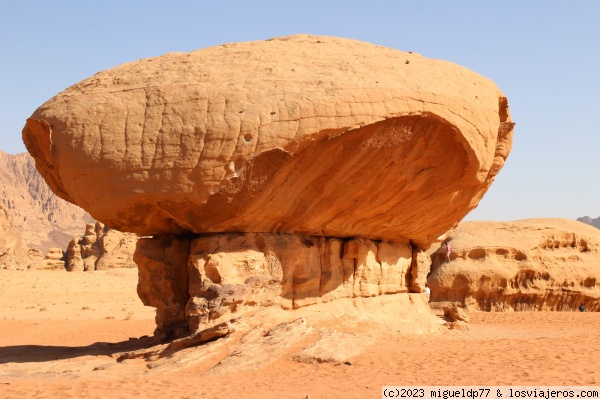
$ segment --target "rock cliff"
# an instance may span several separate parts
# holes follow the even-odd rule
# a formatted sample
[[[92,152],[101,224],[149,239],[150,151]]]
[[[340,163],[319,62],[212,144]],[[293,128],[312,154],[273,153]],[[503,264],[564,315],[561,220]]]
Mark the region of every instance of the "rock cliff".
[[[182,334],[247,307],[273,305],[291,309],[343,297],[359,298],[407,291],[422,292],[426,273],[421,252],[474,208],[491,184],[510,153],[513,127],[506,98],[493,82],[455,64],[352,40],[319,36],[300,35],[263,41],[229,44],[186,53],[175,53],[125,64],[97,74],[63,91],[36,110],[23,128],[23,139],[39,170],[57,195],[86,209],[95,218],[109,227],[151,237],[138,241],[135,258],[141,272],[138,291],[144,302],[157,307],[157,334]]]
[[[58,197],[54,194],[36,169],[34,160],[29,154],[25,153],[14,155],[8,154],[0,150],[0,192],[3,205],[10,213],[15,230],[21,235],[25,245],[42,253],[46,253],[51,248],[65,248],[70,239],[79,233],[82,225],[93,220],[87,212],[77,206]]]
[[[458,301],[469,307],[484,310],[576,310],[582,302],[589,311],[600,311],[600,230],[578,222],[565,219],[531,219],[507,223],[499,222],[463,222],[454,230],[449,233],[445,242],[450,242],[453,249],[450,262],[445,262],[444,245],[434,256],[428,283],[431,289],[431,301]]]
[[[40,250],[27,248],[20,234],[13,226],[8,210],[0,202],[0,269],[18,270],[37,269],[64,269],[64,261],[62,248],[50,248],[45,257]]]

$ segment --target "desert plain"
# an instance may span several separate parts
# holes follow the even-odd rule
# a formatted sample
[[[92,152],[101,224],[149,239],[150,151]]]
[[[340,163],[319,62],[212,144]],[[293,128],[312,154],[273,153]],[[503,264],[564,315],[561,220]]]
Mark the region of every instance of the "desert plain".
[[[106,271],[75,273],[60,271],[22,271],[0,270],[0,398],[124,398],[147,397],[198,398],[381,398],[381,386],[389,385],[600,385],[600,343],[598,339],[600,312],[489,312],[471,311],[469,329],[465,331],[448,329],[439,310],[431,308],[433,325],[402,324],[403,311],[399,309],[395,324],[392,305],[386,318],[365,321],[331,315],[325,318],[306,317],[306,323],[313,329],[289,346],[275,346],[260,357],[260,364],[251,367],[227,368],[215,374],[214,369],[239,346],[236,334],[205,344],[170,353],[154,362],[141,358],[117,361],[118,355],[148,347],[151,343],[143,336],[151,336],[155,327],[153,308],[144,306],[136,293],[137,269],[113,269]],[[344,341],[355,348],[340,348],[338,353],[348,355],[341,360],[306,361],[295,355],[314,343],[314,336],[324,329],[333,329],[352,336],[355,340]],[[304,317],[303,308],[293,311]],[[207,359],[200,353],[211,353]]]

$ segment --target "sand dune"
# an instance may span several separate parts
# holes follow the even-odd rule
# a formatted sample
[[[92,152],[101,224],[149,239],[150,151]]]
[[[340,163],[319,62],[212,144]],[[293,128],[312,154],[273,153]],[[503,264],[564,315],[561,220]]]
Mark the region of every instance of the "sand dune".
[[[381,324],[342,320],[309,325],[304,334],[289,340],[281,355],[252,368],[215,368],[216,364],[229,356],[236,340],[249,338],[233,336],[212,342],[202,347],[188,348],[151,361],[142,358],[116,362],[117,354],[149,346],[147,340],[138,338],[152,334],[155,325],[153,308],[143,307],[136,293],[137,273],[134,269],[70,274],[60,271],[0,271],[0,398],[132,398],[136,397],[211,398],[381,398],[381,385],[600,385],[600,344],[598,340],[600,313],[558,312],[518,312],[496,313],[472,312],[468,331],[447,330],[440,317],[436,332],[413,334]],[[334,328],[336,332],[327,339],[340,341],[339,351],[346,361],[312,362],[292,354],[314,353],[314,337]],[[256,356],[264,356],[268,349],[261,348]]]

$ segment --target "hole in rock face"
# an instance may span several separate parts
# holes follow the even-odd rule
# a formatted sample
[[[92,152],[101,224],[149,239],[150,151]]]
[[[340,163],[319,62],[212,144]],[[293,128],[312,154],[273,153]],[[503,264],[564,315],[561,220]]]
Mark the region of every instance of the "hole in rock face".
[[[244,160],[241,158],[239,158],[234,161],[234,170],[235,176],[240,176],[244,170]]]
[[[527,260],[527,255],[520,251],[517,251],[515,254],[515,260],[520,261],[522,261]]]
[[[240,177],[243,172],[244,172],[245,168],[245,162],[243,158],[237,158],[236,160],[232,161],[228,164],[228,177]]]
[[[595,287],[596,283],[596,280],[597,279],[588,277],[588,278],[585,279],[583,285],[587,288],[591,288]]]
[[[247,143],[251,142],[253,137],[251,133],[246,133],[243,138],[245,139],[243,140]]]
[[[486,253],[485,249],[481,248],[475,248],[468,253],[468,257],[471,259],[472,259],[476,260],[485,258],[486,254]]]
[[[503,248],[500,248],[496,250],[496,254],[500,256],[506,256],[508,254],[508,250],[507,250]]]
[[[218,263],[210,259],[205,263],[204,268],[205,276],[212,282],[216,284],[221,284],[221,280],[222,280],[219,270],[217,266]]]

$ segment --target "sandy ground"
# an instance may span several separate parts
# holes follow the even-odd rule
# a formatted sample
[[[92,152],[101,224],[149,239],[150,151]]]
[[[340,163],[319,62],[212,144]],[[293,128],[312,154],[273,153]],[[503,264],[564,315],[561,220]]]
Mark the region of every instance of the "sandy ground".
[[[440,318],[438,331],[419,334],[413,334],[367,323],[339,324],[363,349],[343,362],[300,362],[285,354],[254,368],[226,368],[227,372],[213,373],[211,368],[232,353],[236,340],[222,339],[201,347],[187,349],[154,363],[142,358],[116,362],[117,354],[147,346],[140,337],[152,334],[154,327],[154,309],[143,306],[136,293],[137,272],[134,268],[99,272],[71,273],[59,271],[0,271],[0,398],[135,398],[158,397],[181,398],[380,398],[383,385],[600,385],[600,313],[552,312],[492,313],[472,312],[468,331],[448,330]],[[299,351],[309,342],[300,338],[287,349]],[[323,330],[313,329],[306,337]],[[234,358],[244,358],[243,354],[234,353]]]

